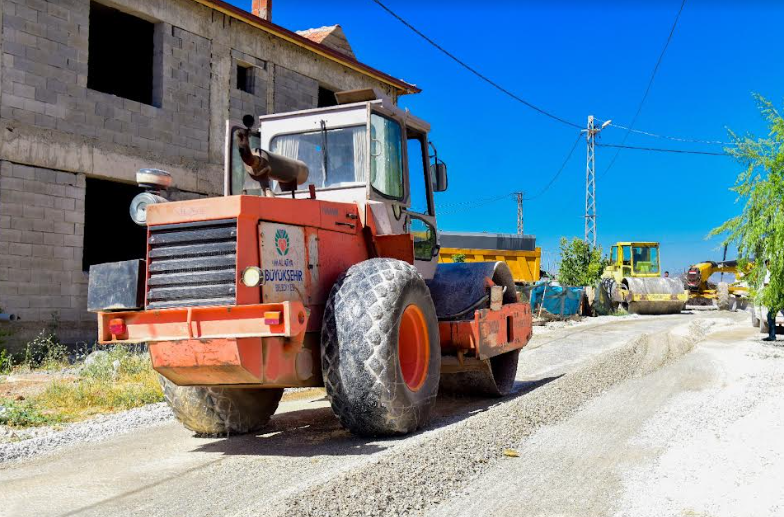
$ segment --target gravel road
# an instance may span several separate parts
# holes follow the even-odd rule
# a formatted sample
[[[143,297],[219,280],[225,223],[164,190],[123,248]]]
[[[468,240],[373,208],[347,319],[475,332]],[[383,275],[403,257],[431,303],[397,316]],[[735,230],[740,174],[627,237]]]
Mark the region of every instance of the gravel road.
[[[422,432],[405,438],[378,440],[356,438],[341,429],[323,398],[306,398],[284,403],[265,435],[199,440],[173,422],[161,422],[89,443],[59,447],[42,456],[0,464],[0,515],[233,515],[619,515],[681,515],[684,507],[700,509],[699,498],[654,506],[679,486],[671,481],[673,471],[696,480],[706,465],[704,455],[695,454],[683,470],[684,452],[695,443],[703,443],[700,414],[713,425],[729,414],[712,392],[713,405],[688,398],[714,389],[723,394],[728,382],[746,378],[749,388],[738,387],[738,396],[725,402],[745,401],[731,416],[738,428],[726,440],[741,435],[753,411],[763,411],[757,402],[773,383],[780,354],[776,347],[767,347],[764,356],[746,363],[746,374],[729,378],[717,364],[734,366],[740,361],[722,355],[747,346],[750,354],[763,347],[743,316],[716,312],[655,317],[599,318],[582,323],[537,329],[533,340],[521,355],[516,394],[499,400],[441,397],[433,423]],[[737,459],[737,467],[750,469],[754,461]],[[505,457],[504,449],[514,449],[521,457]],[[768,449],[758,447],[755,458],[766,456]],[[657,430],[664,425],[668,429],[665,440]]]

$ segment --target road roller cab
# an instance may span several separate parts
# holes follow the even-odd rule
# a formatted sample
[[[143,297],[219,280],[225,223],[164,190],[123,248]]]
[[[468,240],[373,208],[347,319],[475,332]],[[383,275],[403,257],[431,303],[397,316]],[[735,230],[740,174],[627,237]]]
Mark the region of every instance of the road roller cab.
[[[629,277],[654,277],[659,276],[659,244],[655,242],[619,242],[611,247],[610,263],[606,270],[606,274],[609,273],[613,276],[618,278]]]
[[[427,138],[429,125],[371,90],[338,93],[338,106],[227,122],[227,137],[224,197],[167,202],[165,172],[146,170],[139,174],[151,191],[132,204],[132,218],[148,228],[147,252],[144,260],[94,266],[90,273],[89,306],[98,316],[101,344],[148,343],[153,366],[161,375],[166,398],[183,424],[199,433],[250,432],[263,426],[275,410],[284,388],[325,386],[333,409],[345,428],[362,435],[385,435],[411,432],[426,423],[440,384],[470,392],[503,395],[513,388],[518,353],[531,337],[530,305],[518,303],[511,274],[504,263],[438,264],[439,246],[433,195],[447,188],[446,167]]]
[[[685,307],[688,295],[681,280],[676,278],[662,277],[660,263],[659,242],[634,242],[617,242],[611,249],[610,262],[603,273],[596,303],[603,308],[604,312],[621,309],[640,314],[655,314],[678,313]]]

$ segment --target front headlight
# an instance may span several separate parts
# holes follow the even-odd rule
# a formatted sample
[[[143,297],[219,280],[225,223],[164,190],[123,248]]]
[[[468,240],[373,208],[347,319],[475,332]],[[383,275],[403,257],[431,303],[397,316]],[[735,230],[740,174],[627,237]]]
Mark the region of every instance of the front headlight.
[[[255,287],[262,283],[262,273],[260,268],[253,266],[251,266],[244,269],[241,276],[241,281],[245,286],[250,287]]]
[[[144,192],[135,196],[131,202],[130,207],[130,214],[131,218],[137,225],[146,226],[146,212],[148,205],[167,202],[165,198],[148,192]]]

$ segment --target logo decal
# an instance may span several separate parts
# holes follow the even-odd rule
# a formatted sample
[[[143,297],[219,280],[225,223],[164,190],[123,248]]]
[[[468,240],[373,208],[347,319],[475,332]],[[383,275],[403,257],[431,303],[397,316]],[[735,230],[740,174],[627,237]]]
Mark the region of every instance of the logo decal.
[[[275,246],[277,251],[279,255],[284,256],[288,255],[290,243],[288,234],[286,230],[282,229],[277,229],[275,236]]]

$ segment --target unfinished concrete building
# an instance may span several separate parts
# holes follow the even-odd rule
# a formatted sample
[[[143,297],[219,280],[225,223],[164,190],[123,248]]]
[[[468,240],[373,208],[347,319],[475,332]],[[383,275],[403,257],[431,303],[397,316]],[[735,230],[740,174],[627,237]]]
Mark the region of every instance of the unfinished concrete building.
[[[95,318],[86,311],[87,272],[91,264],[144,257],[146,231],[130,222],[128,204],[139,190],[133,181],[138,168],[153,166],[169,171],[183,196],[222,195],[225,119],[333,105],[335,91],[376,87],[394,99],[418,89],[357,61],[339,25],[294,33],[270,22],[269,0],[254,0],[251,13],[217,0],[0,0],[0,212],[0,309],[19,316],[11,343],[20,343],[55,321],[59,338],[65,342],[94,340]]]

